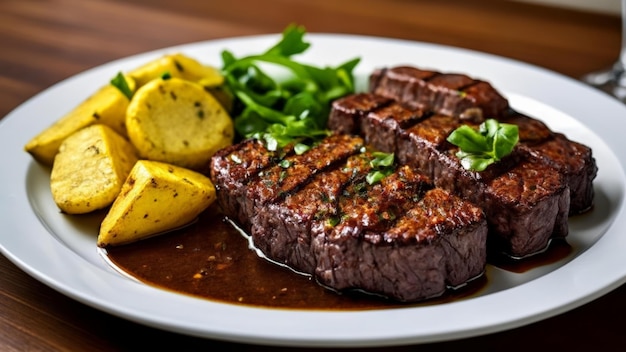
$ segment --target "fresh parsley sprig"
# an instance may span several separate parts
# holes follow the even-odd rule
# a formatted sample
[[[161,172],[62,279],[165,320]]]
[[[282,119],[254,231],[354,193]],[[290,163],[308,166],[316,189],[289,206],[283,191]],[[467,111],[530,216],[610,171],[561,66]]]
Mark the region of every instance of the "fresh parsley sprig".
[[[490,165],[500,160],[511,153],[519,140],[519,135],[518,126],[513,124],[500,123],[496,120],[492,119],[486,119],[477,130],[464,124],[455,130],[448,136],[447,140],[461,149],[455,155],[460,159],[462,166],[466,169],[474,171],[483,171]]]
[[[338,66],[321,68],[295,61],[292,56],[305,52],[311,44],[304,41],[305,30],[303,26],[290,25],[284,30],[281,40],[262,54],[236,58],[232,52],[226,50],[222,52],[223,72],[226,84],[236,99],[233,114],[235,129],[241,137],[255,137],[266,142],[268,149],[275,150],[291,143],[302,145],[329,135],[326,125],[331,102],[338,98],[354,92],[354,79],[352,71],[361,59],[353,59]]]
[[[372,185],[377,183],[387,176],[391,174],[394,170],[394,153],[373,152],[372,155],[374,158],[370,161],[370,165],[372,169],[366,176],[366,180],[368,184]]]

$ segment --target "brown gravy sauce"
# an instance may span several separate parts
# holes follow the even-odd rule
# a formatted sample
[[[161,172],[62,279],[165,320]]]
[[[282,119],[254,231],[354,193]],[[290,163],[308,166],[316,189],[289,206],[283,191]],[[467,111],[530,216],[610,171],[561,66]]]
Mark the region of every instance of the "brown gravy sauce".
[[[550,244],[546,250],[540,253],[531,256],[522,260],[512,258],[502,254],[496,254],[490,253],[488,256],[488,263],[494,266],[504,270],[516,273],[523,273],[537,267],[547,265],[563,259],[572,253],[573,249],[565,239],[561,238],[556,238],[551,240]]]
[[[221,215],[216,207],[212,207],[201,215],[197,222],[182,229],[127,245],[107,248],[106,255],[113,265],[141,282],[164,289],[221,302],[276,308],[326,310],[357,310],[407,307],[406,303],[397,302],[359,292],[335,292],[318,285],[311,277],[303,275],[259,257],[255,251],[249,248],[247,239],[242,235]],[[476,296],[485,287],[488,278],[484,275],[459,289],[451,290],[443,296],[418,303],[411,303],[410,306],[439,304]],[[550,249],[540,255],[521,264],[510,263],[501,258],[492,264],[508,270],[519,272],[563,258],[569,251],[561,249],[554,251]],[[568,248],[567,244],[551,248]]]

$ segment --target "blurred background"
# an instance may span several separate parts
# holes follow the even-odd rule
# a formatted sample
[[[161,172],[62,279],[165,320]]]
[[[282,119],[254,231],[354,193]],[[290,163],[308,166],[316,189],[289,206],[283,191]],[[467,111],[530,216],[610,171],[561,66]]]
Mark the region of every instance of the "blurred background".
[[[551,6],[568,8],[609,14],[619,15],[620,11],[620,0],[547,0],[515,0],[517,1]]]

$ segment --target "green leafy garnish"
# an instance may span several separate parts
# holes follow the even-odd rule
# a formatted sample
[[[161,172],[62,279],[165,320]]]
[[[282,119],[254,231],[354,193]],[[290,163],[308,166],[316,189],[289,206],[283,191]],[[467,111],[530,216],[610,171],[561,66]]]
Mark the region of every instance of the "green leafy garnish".
[[[297,143],[294,147],[294,152],[298,155],[300,155],[304,153],[310,149],[311,147],[311,146],[301,143]]]
[[[130,100],[132,97],[134,93],[133,92],[128,85],[128,84],[122,72],[118,72],[118,74],[112,79],[111,79],[110,83],[118,89]]]
[[[490,165],[500,160],[511,153],[519,140],[519,135],[518,126],[513,124],[500,123],[493,119],[487,119],[480,125],[478,130],[472,128],[466,125],[461,126],[455,130],[448,136],[447,140],[461,149],[455,155],[460,159],[462,166],[466,169],[474,171],[483,171]]]
[[[391,174],[394,170],[394,153],[373,152],[374,159],[370,160],[370,165],[373,169],[366,176],[366,181],[371,185],[375,184],[379,182],[385,177]]]
[[[226,50],[222,52],[223,72],[228,89],[232,92],[235,98],[234,110],[232,114],[236,131],[241,137],[254,137],[264,141],[268,149],[275,150],[291,143],[299,146],[296,151],[305,152],[307,145],[330,134],[326,127],[331,101],[354,92],[354,79],[352,71],[361,59],[354,59],[335,67],[317,67],[295,61],[292,56],[305,52],[311,45],[304,41],[305,29],[301,26],[291,25],[284,30],[281,40],[262,54],[236,58],[232,52]]]

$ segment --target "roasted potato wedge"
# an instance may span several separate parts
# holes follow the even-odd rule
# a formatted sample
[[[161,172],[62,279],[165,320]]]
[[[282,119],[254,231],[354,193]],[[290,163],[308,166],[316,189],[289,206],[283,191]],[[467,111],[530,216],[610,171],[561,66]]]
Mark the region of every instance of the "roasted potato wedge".
[[[130,171],[137,160],[137,153],[133,145],[109,127],[99,124],[86,127],[67,137],[60,147],[51,171],[50,182],[51,191],[54,201],[63,212],[70,214],[81,214],[104,208],[112,204],[119,192]]]
[[[125,120],[129,99],[115,87],[109,84],[100,89],[50,126],[41,132],[33,138],[25,145],[24,149],[40,162],[46,165],[51,166],[61,144],[67,137],[81,129],[94,124],[104,124],[112,128],[118,133],[124,136],[126,135]],[[135,82],[131,77],[125,76],[127,83],[133,91],[135,87]]]
[[[172,77],[180,78],[198,83],[206,87],[213,87],[223,85],[224,78],[217,68],[201,64],[196,60],[180,53],[176,53],[163,56],[133,70],[128,73],[136,82],[138,88],[155,79],[167,73]]]
[[[216,196],[214,186],[209,178],[199,173],[187,169],[164,163],[144,160],[140,160],[135,164],[120,193],[107,214],[101,225],[97,241],[97,246],[104,247],[125,244],[181,227],[191,222],[215,200]]]
[[[169,163],[202,172],[206,171],[211,156],[219,149],[232,144],[234,133],[233,123],[229,115],[218,101],[199,84],[177,78],[164,79],[158,78],[146,84],[137,90],[127,110],[126,125],[129,138],[138,150],[141,158]]]

